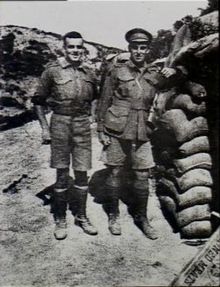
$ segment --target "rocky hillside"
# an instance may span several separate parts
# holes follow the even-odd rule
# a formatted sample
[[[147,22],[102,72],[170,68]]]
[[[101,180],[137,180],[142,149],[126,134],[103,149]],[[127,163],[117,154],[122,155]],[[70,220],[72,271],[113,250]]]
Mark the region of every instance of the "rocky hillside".
[[[34,93],[36,87],[37,81],[45,66],[48,62],[52,61],[63,54],[61,35],[42,31],[35,28],[29,28],[9,25],[9,26],[0,26],[0,111],[0,129],[4,129],[10,125],[18,124],[20,120],[25,122],[25,118],[29,119],[32,115],[31,109],[32,107],[30,100]],[[121,52],[121,50],[116,48],[107,47],[103,45],[85,41],[85,59],[92,68],[98,70],[104,56],[113,53]]]
[[[31,98],[34,93],[38,79],[44,68],[47,63],[55,59],[63,54],[61,35],[55,33],[47,32],[35,28],[31,28],[9,25],[7,26],[0,26],[0,131],[12,127],[29,120],[34,116],[32,110]],[[117,53],[122,53],[120,49],[106,46],[99,44],[86,41],[85,46],[85,59],[90,66],[94,68],[98,75],[100,74],[100,66],[104,59],[109,58]],[[193,40],[218,32],[218,12],[215,11],[199,18],[193,19],[190,28]],[[171,30],[160,30],[153,40],[151,52],[149,55],[151,61],[160,58],[164,58],[168,56],[173,39]],[[197,71],[193,71],[194,76],[198,74]],[[197,67],[194,64],[193,70]],[[203,77],[207,78],[207,74]]]

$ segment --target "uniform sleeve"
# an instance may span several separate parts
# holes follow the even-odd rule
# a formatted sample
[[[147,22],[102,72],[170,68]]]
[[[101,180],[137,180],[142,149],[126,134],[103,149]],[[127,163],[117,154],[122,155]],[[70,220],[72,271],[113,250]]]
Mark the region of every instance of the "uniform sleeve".
[[[99,96],[99,87],[98,89],[99,85],[99,81],[98,77],[95,72],[92,72],[92,76],[93,88],[93,100],[97,100]]]
[[[99,88],[98,90],[99,84],[98,77],[95,70],[90,67],[86,67],[88,66],[84,67],[84,68],[86,71],[88,79],[92,85],[92,101],[97,99],[99,95]]]
[[[103,131],[105,114],[106,114],[108,108],[111,104],[116,80],[112,71],[108,71],[110,72],[107,74],[102,86],[101,93],[98,103],[97,114],[98,127],[98,131]]]
[[[51,87],[52,80],[50,70],[46,69],[42,74],[40,79],[39,80],[35,94],[33,98],[32,97],[32,102],[36,105],[46,105],[46,100],[49,96],[50,95]]]

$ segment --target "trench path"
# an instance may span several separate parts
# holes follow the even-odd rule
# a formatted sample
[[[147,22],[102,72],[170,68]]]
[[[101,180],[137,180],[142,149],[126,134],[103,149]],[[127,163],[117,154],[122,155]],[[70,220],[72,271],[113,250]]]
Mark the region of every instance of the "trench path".
[[[74,225],[74,219],[69,211],[67,215],[68,225],[68,237],[62,241],[55,240],[53,233],[54,226],[52,214],[50,212],[50,205],[45,204],[37,195],[47,187],[53,184],[55,179],[55,171],[49,168],[50,148],[45,145],[41,145],[41,131],[37,120],[20,127],[0,133],[0,172],[1,176],[0,185],[0,269],[0,287],[15,286],[87,286],[91,287],[124,286],[168,286],[185,265],[196,253],[199,247],[185,245],[179,234],[175,234],[164,218],[162,214],[158,200],[152,188],[149,200],[149,216],[152,223],[159,233],[159,239],[152,241],[146,238],[134,224],[132,219],[127,210],[127,206],[122,202],[120,203],[122,236],[112,236],[108,230],[107,217],[101,205],[95,202],[93,197],[89,194],[87,207],[88,215],[100,233],[96,236],[86,235],[80,228]],[[93,126],[93,168],[90,172],[90,176],[96,171],[104,168],[99,160],[101,149]]]

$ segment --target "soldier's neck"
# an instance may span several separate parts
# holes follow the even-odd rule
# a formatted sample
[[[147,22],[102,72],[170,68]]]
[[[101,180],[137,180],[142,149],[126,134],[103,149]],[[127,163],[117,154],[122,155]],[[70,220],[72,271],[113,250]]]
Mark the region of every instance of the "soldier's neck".
[[[79,68],[77,67],[81,66],[82,62],[80,61],[71,61],[70,59],[66,58],[67,62],[69,62],[70,65],[74,68]]]
[[[144,63],[134,63],[136,67],[140,69],[144,67],[145,66]]]
[[[71,62],[71,66],[74,68],[79,68],[77,67],[81,66],[81,62],[79,61],[75,62]]]
[[[143,72],[145,70],[146,64],[145,62],[140,64],[138,63],[134,63],[136,67],[137,67],[140,72]]]

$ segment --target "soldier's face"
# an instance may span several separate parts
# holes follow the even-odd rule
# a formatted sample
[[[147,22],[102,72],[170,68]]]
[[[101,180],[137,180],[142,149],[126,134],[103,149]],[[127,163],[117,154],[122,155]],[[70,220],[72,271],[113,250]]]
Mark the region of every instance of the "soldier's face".
[[[73,63],[80,62],[82,58],[83,52],[83,39],[79,38],[66,38],[65,44],[64,47],[66,54],[67,59],[71,62]]]
[[[131,59],[135,64],[140,65],[144,64],[148,50],[149,50],[147,43],[140,43],[136,42],[134,43],[130,43],[129,46],[129,50],[131,54]]]

